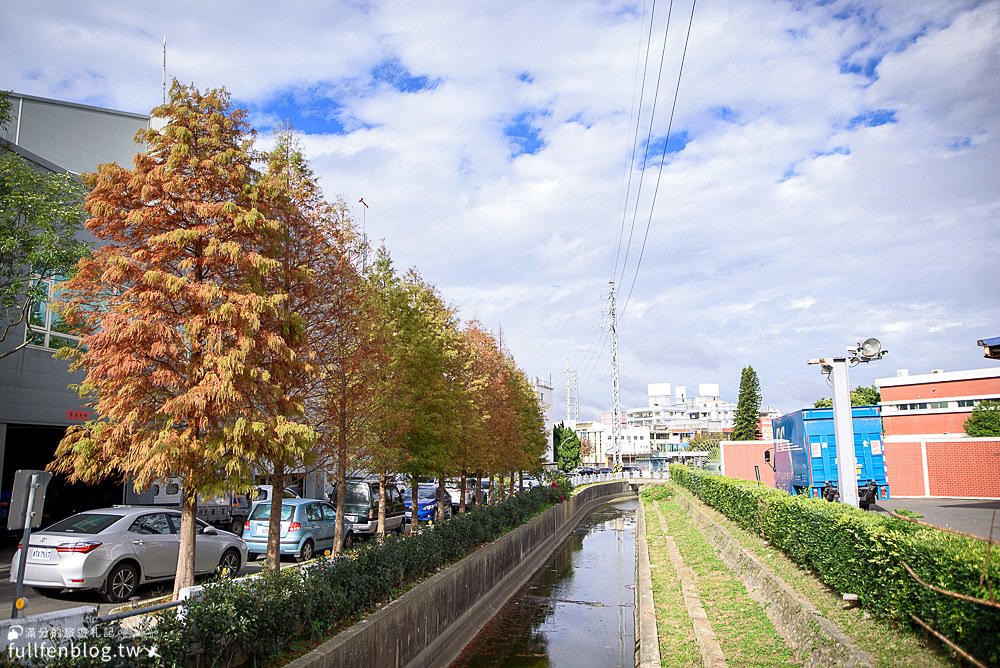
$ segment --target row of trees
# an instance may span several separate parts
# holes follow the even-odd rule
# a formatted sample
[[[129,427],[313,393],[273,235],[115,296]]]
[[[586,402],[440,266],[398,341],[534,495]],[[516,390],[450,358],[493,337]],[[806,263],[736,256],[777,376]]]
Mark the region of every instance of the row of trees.
[[[415,270],[399,273],[384,246],[373,254],[357,233],[343,202],[327,202],[290,129],[279,131],[273,151],[258,153],[243,110],[234,109],[225,90],[201,90],[174,82],[169,102],[151,111],[163,128],[138,133],[147,150],[137,155],[133,169],[107,163],[87,178],[86,227],[102,244],[79,262],[74,276],[62,285],[60,310],[81,335],[82,347],[60,351],[87,375],[79,390],[100,417],[67,432],[51,468],[85,483],[116,475],[135,482],[137,489],[170,475],[183,478],[181,545],[174,593],[193,582],[197,498],[249,487],[262,474],[270,476],[274,488],[266,566],[277,569],[281,494],[290,471],[319,466],[336,474],[337,536],[341,534],[347,472],[362,469],[379,475],[383,493],[389,472],[410,473],[415,509],[417,476],[436,475],[443,491],[445,476],[473,473],[513,480],[512,471],[536,468],[546,445],[541,409],[527,378],[493,336],[477,322],[461,325],[454,309]],[[499,498],[513,490],[500,484]]]

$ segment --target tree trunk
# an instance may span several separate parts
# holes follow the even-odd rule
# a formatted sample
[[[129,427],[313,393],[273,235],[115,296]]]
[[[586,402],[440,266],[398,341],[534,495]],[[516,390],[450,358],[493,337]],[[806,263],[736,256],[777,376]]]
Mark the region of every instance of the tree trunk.
[[[180,540],[172,600],[178,600],[181,588],[195,585],[195,571],[197,495],[189,485],[182,485]]]
[[[347,444],[346,431],[342,430],[338,438],[337,465],[335,474],[336,488],[336,514],[333,547],[333,554],[338,555],[341,550],[341,541],[344,525],[344,516],[346,501]]]
[[[518,480],[518,492],[524,492],[524,481],[523,470],[517,470]]]
[[[504,484],[504,477],[505,473],[501,471],[498,477],[497,493],[497,502],[503,502],[506,498],[506,494]]]
[[[464,472],[460,478],[460,492],[459,513],[466,513],[466,489],[468,480],[467,476]]]
[[[387,475],[384,471],[379,473],[379,487],[378,511],[377,535],[381,538],[385,537],[386,530],[385,523],[387,492]]]
[[[438,523],[443,522],[445,517],[445,503],[449,506],[452,504],[446,488],[445,478],[443,474],[439,474],[438,493],[438,506],[435,518]]]
[[[268,525],[268,535],[266,552],[265,569],[280,570],[280,526],[285,484],[285,470],[283,462],[277,462],[274,467],[274,472],[271,478],[270,515]]]
[[[482,471],[477,471],[476,474],[475,502],[477,506],[483,504],[484,500],[483,496],[482,481]]]
[[[490,472],[489,480],[488,493],[488,502],[491,506],[496,502],[495,485],[495,478],[493,472]]]
[[[418,507],[418,482],[415,476],[411,476],[411,486],[410,490],[411,496],[411,512],[410,533],[415,534],[419,532]]]

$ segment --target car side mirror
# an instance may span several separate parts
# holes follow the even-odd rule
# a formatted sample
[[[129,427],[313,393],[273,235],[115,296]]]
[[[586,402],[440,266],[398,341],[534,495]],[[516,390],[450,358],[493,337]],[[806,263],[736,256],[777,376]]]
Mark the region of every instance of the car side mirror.
[[[218,535],[218,531],[215,527],[211,526],[207,526],[203,531],[203,535],[212,535],[210,536]]]

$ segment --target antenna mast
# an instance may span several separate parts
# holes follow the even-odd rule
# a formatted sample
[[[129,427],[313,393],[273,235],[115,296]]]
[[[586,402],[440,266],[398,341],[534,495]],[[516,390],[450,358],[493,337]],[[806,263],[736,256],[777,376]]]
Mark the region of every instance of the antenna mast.
[[[578,400],[577,377],[576,371],[571,369],[569,358],[566,361],[565,379],[566,389],[566,418],[567,422],[575,420],[579,421],[579,405]]]
[[[611,280],[609,300],[612,365],[612,449],[614,456],[614,472],[620,472],[622,467],[621,450],[621,416],[619,370],[618,357],[618,341],[616,317],[615,284]]]
[[[166,48],[166,38],[164,34],[163,40],[162,55],[162,104],[166,104],[167,85],[166,62],[167,55]]]

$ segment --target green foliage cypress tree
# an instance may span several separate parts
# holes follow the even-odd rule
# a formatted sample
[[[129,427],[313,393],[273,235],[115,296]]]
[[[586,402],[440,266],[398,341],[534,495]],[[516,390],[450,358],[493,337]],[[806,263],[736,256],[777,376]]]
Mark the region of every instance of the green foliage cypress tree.
[[[564,423],[560,423],[555,429],[555,435],[558,440],[556,444],[557,453],[556,458],[558,468],[563,471],[568,471],[580,465],[580,456],[581,444],[578,436],[573,430],[564,426]]]
[[[756,440],[760,439],[759,422],[759,413],[761,402],[760,384],[755,370],[749,365],[742,370],[740,387],[732,435],[732,440]]]

